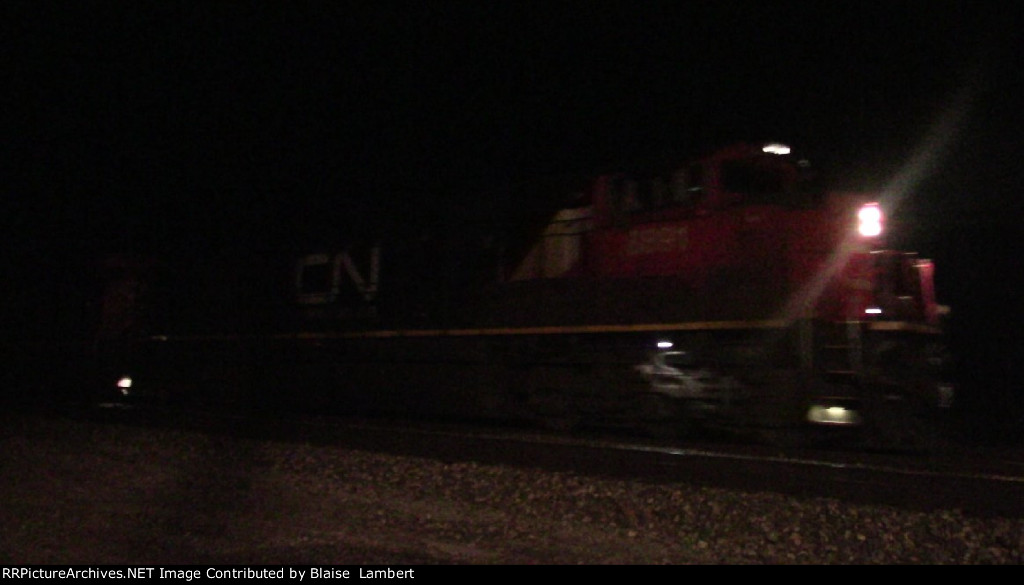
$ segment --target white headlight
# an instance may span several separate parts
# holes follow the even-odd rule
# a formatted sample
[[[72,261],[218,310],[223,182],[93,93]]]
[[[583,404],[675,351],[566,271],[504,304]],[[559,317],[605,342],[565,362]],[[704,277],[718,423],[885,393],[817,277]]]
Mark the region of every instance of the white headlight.
[[[835,426],[855,426],[861,424],[861,418],[858,412],[847,407],[836,405],[813,405],[808,409],[807,416],[807,420],[812,423],[817,424]]]
[[[866,237],[872,237],[880,235],[883,230],[882,226],[884,217],[880,208],[877,203],[869,203],[862,206],[858,212],[858,233]]]

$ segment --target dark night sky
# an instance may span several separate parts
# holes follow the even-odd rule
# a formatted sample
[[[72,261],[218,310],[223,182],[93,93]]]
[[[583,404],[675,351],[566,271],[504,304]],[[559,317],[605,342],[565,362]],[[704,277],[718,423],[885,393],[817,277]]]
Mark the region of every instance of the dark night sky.
[[[985,283],[986,306],[1017,301],[1005,278],[1023,246],[1009,238],[1022,211],[1015,120],[1019,90],[1015,36],[1020,27],[1002,3],[947,2],[591,2],[75,3],[28,2],[6,6],[5,128],[4,237],[15,267],[112,251],[190,252],[287,242],[306,230],[359,231],[381,225],[503,211],[523,204],[506,194],[520,181],[555,173],[587,172],[672,153],[694,153],[735,141],[773,139],[791,143],[830,167],[844,186],[874,188],[897,185],[906,193],[900,218],[904,241],[938,260],[943,299],[973,315],[978,284]],[[995,332],[1016,340],[1016,330],[997,318]]]
[[[508,185],[544,174],[585,171],[672,152],[694,152],[738,140],[785,140],[836,166],[854,186],[883,186],[910,157],[961,91],[987,109],[1004,73],[1001,21],[969,4],[888,3],[882,8],[859,3],[824,9],[817,3],[713,2],[678,8],[679,3],[600,3],[317,3],[294,9],[255,3],[168,3],[140,8],[135,3],[28,5],[13,18],[15,57],[7,89],[15,104],[12,196],[33,226],[93,249],[217,244],[253,233],[274,239],[286,218],[299,226],[315,220],[347,227],[373,225],[381,208],[393,214],[424,208],[446,216],[454,207],[492,208]],[[965,112],[967,131],[952,147],[974,140],[989,152],[968,159],[1002,155],[982,134],[993,129]],[[950,197],[958,194],[914,192],[911,200]]]

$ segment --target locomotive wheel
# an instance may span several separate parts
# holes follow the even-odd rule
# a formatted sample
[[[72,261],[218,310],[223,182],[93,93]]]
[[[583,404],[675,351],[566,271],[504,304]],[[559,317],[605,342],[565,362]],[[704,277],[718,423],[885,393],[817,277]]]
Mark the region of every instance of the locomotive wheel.
[[[582,417],[570,415],[564,415],[562,416],[548,416],[540,419],[540,425],[545,429],[558,432],[571,432],[579,428],[582,423]]]
[[[938,426],[921,411],[921,406],[904,396],[891,396],[875,395],[865,411],[866,421],[862,433],[861,447],[869,451],[896,453],[921,454],[933,454],[941,450],[941,439]]]
[[[545,429],[560,432],[568,432],[576,429],[583,423],[583,417],[576,410],[570,397],[566,392],[551,388],[540,388],[527,395],[525,407],[529,418],[536,424]]]
[[[942,438],[939,424],[928,416],[938,405],[926,401],[932,397],[925,389],[937,384],[943,369],[948,363],[948,351],[941,344],[930,344],[922,348],[894,341],[879,344],[869,370],[870,384],[870,398],[867,404],[867,427],[864,434],[863,446],[869,450],[914,453],[930,453],[941,449]]]

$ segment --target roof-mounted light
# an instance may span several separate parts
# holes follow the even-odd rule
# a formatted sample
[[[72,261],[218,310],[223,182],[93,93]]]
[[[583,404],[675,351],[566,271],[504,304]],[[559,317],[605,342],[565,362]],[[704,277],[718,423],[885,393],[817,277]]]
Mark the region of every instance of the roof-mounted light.
[[[762,146],[762,151],[769,154],[786,155],[790,153],[792,149],[788,146],[780,143],[770,143]]]
[[[133,384],[132,378],[128,376],[123,376],[116,381],[116,385],[120,392],[123,396],[127,396],[131,393],[131,389]]]

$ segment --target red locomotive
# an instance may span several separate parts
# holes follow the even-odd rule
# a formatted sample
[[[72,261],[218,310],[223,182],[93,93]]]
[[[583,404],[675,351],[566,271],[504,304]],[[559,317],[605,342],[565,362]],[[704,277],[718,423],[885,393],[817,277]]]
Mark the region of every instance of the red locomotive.
[[[562,427],[588,423],[626,425],[673,434],[699,423],[746,429],[845,427],[869,430],[869,436],[903,436],[916,420],[951,404],[953,388],[943,376],[942,314],[947,310],[935,300],[932,263],[912,253],[885,249],[885,202],[867,194],[826,192],[818,187],[807,162],[796,158],[785,145],[736,145],[695,161],[640,172],[603,175],[562,196],[569,202],[524,238],[522,230],[496,229],[367,242],[339,241],[335,248],[304,255],[221,258],[185,270],[121,265],[110,284],[105,323],[101,340],[119,371],[122,395],[147,395],[168,403],[265,407],[537,420]],[[150,329],[143,333],[123,324],[145,322]]]

